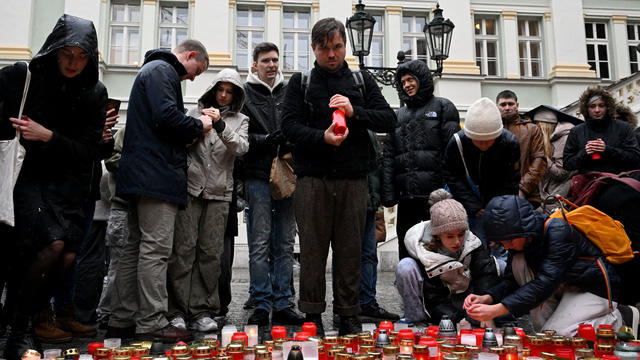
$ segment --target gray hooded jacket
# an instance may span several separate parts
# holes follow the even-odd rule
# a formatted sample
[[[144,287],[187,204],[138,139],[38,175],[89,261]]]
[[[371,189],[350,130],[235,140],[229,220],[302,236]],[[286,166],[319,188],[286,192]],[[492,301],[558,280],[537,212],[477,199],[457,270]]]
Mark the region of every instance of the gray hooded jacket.
[[[187,190],[190,195],[211,200],[231,201],[233,185],[233,170],[235,158],[246,153],[249,147],[248,134],[249,118],[240,112],[244,103],[245,95],[239,74],[235,70],[229,69],[224,69],[218,73],[211,85],[199,99],[197,108],[190,111],[189,115],[196,118],[202,115],[202,110],[211,106],[219,108],[215,100],[216,85],[222,82],[232,83],[234,89],[232,102],[227,111],[223,111],[221,119],[217,122],[224,122],[224,127],[220,124],[214,125],[214,129],[194,142],[188,149],[188,185]]]

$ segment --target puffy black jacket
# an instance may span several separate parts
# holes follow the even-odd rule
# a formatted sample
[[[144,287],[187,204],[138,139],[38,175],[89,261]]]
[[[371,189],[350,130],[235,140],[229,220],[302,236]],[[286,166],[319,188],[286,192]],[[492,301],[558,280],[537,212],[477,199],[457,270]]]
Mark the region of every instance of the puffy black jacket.
[[[144,65],[136,77],[131,92],[127,114],[127,129],[120,161],[116,187],[118,196],[141,195],[163,200],[183,206],[187,204],[187,154],[186,145],[204,134],[201,120],[185,115],[180,77],[188,72],[172,52],[164,50],[152,50],[146,53]]]
[[[480,246],[467,255],[471,257],[469,265],[469,270],[471,274],[471,280],[469,284],[469,288],[464,292],[457,294],[451,294],[449,289],[438,276],[431,278],[427,277],[423,267],[419,266],[423,275],[423,296],[425,308],[428,310],[431,316],[431,322],[437,323],[441,319],[442,315],[446,315],[456,323],[465,318],[466,313],[463,309],[463,305],[465,297],[471,293],[478,294],[484,294],[486,290],[494,286],[498,283],[498,274],[495,260],[489,254],[487,250]]]
[[[583,291],[590,292],[598,296],[607,298],[606,287],[604,277],[595,261],[578,259],[581,257],[597,258],[602,255],[601,251],[590,241],[564,221],[559,219],[552,219],[544,230],[544,224],[547,216],[538,212],[524,199],[513,195],[496,197],[487,204],[483,218],[484,229],[488,241],[497,241],[522,237],[531,238],[531,242],[525,245],[524,252],[527,264],[534,274],[534,279],[520,287],[514,277],[511,265],[513,250],[511,250],[504,277],[500,284],[488,290],[487,294],[491,295],[495,303],[502,303],[514,316],[521,316],[542,303],[557,290],[562,283],[579,288]],[[611,283],[612,293],[612,300],[617,301],[619,296],[621,281],[612,265],[605,262]]]
[[[369,138],[368,129],[378,132],[387,132],[392,130],[396,121],[395,114],[386,101],[374,79],[364,72],[364,99],[346,62],[344,62],[343,67],[335,73],[326,72],[316,64],[310,74],[310,83],[307,92],[307,99],[312,106],[306,105],[301,87],[301,73],[295,74],[290,79],[284,106],[282,129],[288,140],[294,143],[294,170],[298,176],[310,176],[336,178],[356,178],[365,176],[376,167],[376,155]],[[346,119],[349,132],[348,136],[338,147],[324,143],[324,132],[331,125],[333,109],[328,108],[329,100],[334,94],[340,94],[349,98],[354,110],[354,116]]]
[[[483,208],[494,196],[509,194],[518,194],[520,177],[519,163],[520,159],[520,150],[518,138],[507,130],[503,130],[501,135],[495,139],[495,143],[486,151],[480,151],[465,134],[463,129],[457,133],[460,138],[466,163],[470,176],[475,184],[479,186],[481,198],[477,197],[472,190],[466,178],[465,170],[455,138],[450,139],[445,151],[445,174],[447,183],[455,199],[462,203],[470,217],[474,217],[477,212]]]
[[[20,139],[27,152],[14,194],[17,227],[25,226],[25,232],[32,232],[34,218],[46,207],[52,222],[44,230],[51,239],[82,237],[84,212],[81,204],[89,199],[91,179],[92,164],[98,155],[98,149],[104,124],[107,95],[106,87],[98,80],[98,55],[96,31],[91,21],[64,14],[58,21],[38,53],[29,64],[32,77],[23,113],[54,133],[49,143]],[[3,134],[13,137],[15,134],[8,117],[17,117],[22,96],[27,66],[22,62],[0,69],[0,128],[4,129]],[[81,47],[88,55],[88,62],[82,72],[74,78],[66,78],[60,73],[57,58],[57,50],[66,46]]]
[[[401,65],[398,69],[396,76],[396,84],[400,97],[407,105],[397,110],[397,122],[395,130],[390,132],[384,144],[384,157],[382,199],[384,206],[390,207],[397,204],[399,200],[419,198],[427,199],[432,191],[444,187],[445,181],[442,170],[444,165],[443,155],[448,142],[452,135],[460,130],[460,123],[459,114],[453,103],[447,99],[433,96],[433,81],[427,65],[423,61],[415,60]],[[404,74],[411,74],[419,81],[419,90],[415,95],[410,97],[403,91],[400,79]]]
[[[240,170],[243,177],[268,180],[273,159],[277,153],[277,145],[267,144],[265,140],[267,135],[281,129],[282,119],[282,108],[287,86],[285,82],[281,80],[272,90],[259,81],[257,75],[249,74],[247,81],[244,85],[246,100],[242,112],[249,117],[249,151],[242,157]],[[281,154],[285,154],[281,148]],[[283,77],[279,73],[279,78]]]
[[[587,118],[585,122],[572,128],[568,136],[563,155],[563,165],[566,170],[577,170],[581,173],[593,171],[616,173],[640,168],[640,149],[635,134],[628,124],[620,120],[607,117],[601,120]],[[600,159],[594,160],[586,153],[585,146],[588,141],[601,138],[607,145]]]

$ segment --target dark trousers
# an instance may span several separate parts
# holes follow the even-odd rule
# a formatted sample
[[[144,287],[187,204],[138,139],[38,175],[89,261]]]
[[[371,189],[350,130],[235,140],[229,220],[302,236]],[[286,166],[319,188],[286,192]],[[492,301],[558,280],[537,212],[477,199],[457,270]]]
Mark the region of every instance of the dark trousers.
[[[228,307],[232,299],[231,289],[232,267],[234,256],[234,241],[235,237],[232,235],[225,234],[223,242],[223,251],[220,264],[221,268],[220,274],[218,280],[218,295],[220,303],[220,315],[224,315],[228,311]],[[229,214],[229,216],[233,217],[234,221],[237,221],[237,216],[235,212]]]
[[[313,177],[302,177],[298,179],[294,201],[300,241],[300,291],[299,310],[305,313],[316,314],[324,312],[326,305],[325,299],[326,291],[325,272],[329,246],[332,248],[333,288],[334,299],[333,304],[334,313],[346,316],[354,316],[360,312],[359,299],[361,255],[361,243],[365,227],[367,188],[366,178],[350,179],[325,179]]]
[[[404,244],[404,238],[407,231],[413,226],[422,221],[430,220],[430,214],[429,210],[428,199],[421,199],[410,199],[400,200],[397,206],[397,212],[396,231],[398,239],[398,244],[399,260],[410,256]]]
[[[96,309],[98,305],[107,268],[105,262],[105,240],[107,221],[103,220],[94,220],[84,242],[81,250],[77,256],[77,268],[74,297],[75,313],[78,320],[84,323],[91,323],[96,321]]]

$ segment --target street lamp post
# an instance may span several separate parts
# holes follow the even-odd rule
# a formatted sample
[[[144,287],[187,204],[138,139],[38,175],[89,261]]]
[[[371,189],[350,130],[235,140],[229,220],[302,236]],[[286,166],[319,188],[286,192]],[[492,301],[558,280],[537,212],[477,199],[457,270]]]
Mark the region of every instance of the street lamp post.
[[[367,72],[379,83],[385,85],[391,85],[395,87],[395,75],[397,67],[393,68],[387,67],[369,67],[364,64],[364,56],[369,55],[374,27],[376,20],[364,10],[365,5],[359,0],[354,14],[346,20],[346,28],[348,29],[353,55],[358,57],[360,70]],[[452,32],[454,25],[449,19],[445,20],[442,16],[443,11],[438,4],[434,12],[434,19],[429,23],[424,25],[423,31],[428,42],[432,60],[436,61],[437,69],[431,72],[432,76],[442,76],[442,62],[448,58]],[[397,57],[399,65],[405,61],[405,52],[399,51]]]
[[[370,14],[364,11],[365,5],[359,0],[354,15],[347,19],[346,23],[352,48],[353,55],[358,57],[360,70],[368,72],[378,82],[384,85],[391,85],[395,87],[395,74],[396,68],[378,67],[367,67],[364,63],[364,56],[369,55],[370,51],[374,25],[376,21]],[[403,62],[405,57],[404,52],[400,51],[397,56],[399,65]]]
[[[424,32],[428,42],[432,60],[436,61],[436,71],[431,74],[442,77],[443,62],[448,58],[450,48],[452,32],[455,25],[448,19],[444,19],[442,15],[443,11],[439,6],[438,2],[436,8],[433,12],[434,16],[433,20],[424,26],[423,31]]]

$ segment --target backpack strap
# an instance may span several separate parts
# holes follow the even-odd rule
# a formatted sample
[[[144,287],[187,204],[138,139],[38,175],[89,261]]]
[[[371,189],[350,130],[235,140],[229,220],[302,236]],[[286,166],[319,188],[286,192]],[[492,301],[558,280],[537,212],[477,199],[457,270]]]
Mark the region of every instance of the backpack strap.
[[[359,70],[352,70],[352,74],[354,78],[355,83],[358,87],[358,89],[363,99],[366,99],[365,95],[366,91],[366,89],[363,75],[361,71]]]
[[[309,113],[313,112],[313,107],[311,103],[307,98],[308,92],[312,72],[313,68],[309,70],[305,70],[304,72],[301,72],[301,80],[300,84],[301,88],[301,92],[303,93],[304,106],[305,110],[309,110]]]

